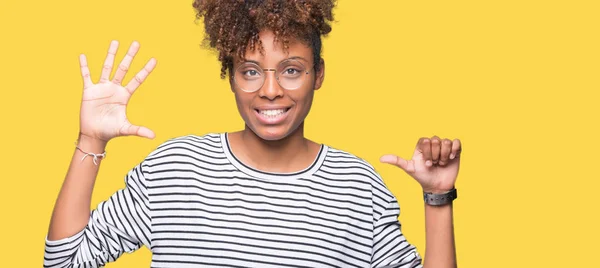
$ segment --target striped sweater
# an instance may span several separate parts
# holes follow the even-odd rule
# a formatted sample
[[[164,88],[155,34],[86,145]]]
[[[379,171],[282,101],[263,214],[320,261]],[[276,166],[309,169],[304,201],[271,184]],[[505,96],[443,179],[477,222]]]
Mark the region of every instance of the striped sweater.
[[[125,187],[100,204],[92,211],[87,226],[76,235],[56,241],[46,240],[44,267],[100,267],[119,258],[125,252],[130,253],[146,245],[152,252],[151,267],[262,267],[421,267],[421,258],[413,245],[406,241],[398,221],[399,207],[396,199],[370,164],[351,154],[322,144],[316,160],[307,168],[296,173],[268,173],[249,167],[236,158],[229,147],[226,133],[201,135],[189,135],[167,140],[125,175]]]

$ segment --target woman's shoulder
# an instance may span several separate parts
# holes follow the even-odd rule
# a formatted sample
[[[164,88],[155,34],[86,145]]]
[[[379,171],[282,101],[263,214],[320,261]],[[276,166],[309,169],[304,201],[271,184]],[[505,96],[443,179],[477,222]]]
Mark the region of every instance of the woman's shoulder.
[[[327,156],[323,164],[322,169],[327,171],[328,173],[333,174],[340,179],[345,180],[357,180],[362,183],[370,185],[370,188],[373,192],[374,196],[379,196],[383,200],[387,200],[394,197],[379,173],[371,163],[365,159],[347,151],[330,147],[329,146]]]
[[[371,183],[376,183],[378,184],[383,183],[381,177],[372,164],[365,159],[355,154],[348,151],[329,146],[328,147],[327,155],[324,160],[323,167],[328,169],[332,172],[334,171],[343,174],[348,174],[363,177]]]
[[[222,133],[207,133],[202,135],[190,134],[182,135],[170,138],[159,145],[148,155],[148,158],[157,158],[175,152],[179,152],[185,154],[192,154],[197,153],[202,154],[206,153],[213,154],[219,154],[223,153],[221,138]]]

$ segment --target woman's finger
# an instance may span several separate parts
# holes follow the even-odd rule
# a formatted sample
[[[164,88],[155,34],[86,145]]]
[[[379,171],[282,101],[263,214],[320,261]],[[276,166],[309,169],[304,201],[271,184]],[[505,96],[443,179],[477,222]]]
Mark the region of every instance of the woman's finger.
[[[448,139],[443,139],[441,142],[441,149],[440,156],[439,165],[443,166],[447,164],[449,161],[450,160],[449,157],[452,150],[452,141]]]
[[[148,138],[152,140],[155,136],[154,132],[147,128],[146,127],[133,125],[131,123],[127,122],[120,130],[120,135],[127,136],[133,135]]]
[[[389,155],[385,155],[380,158],[380,162],[389,164],[394,165],[400,168],[406,172],[409,173],[413,173],[415,170],[413,161],[409,161],[398,156],[391,154],[387,154]]]
[[[422,138],[421,142],[419,146],[420,148],[419,150],[422,152],[423,156],[423,161],[425,161],[425,165],[428,167],[430,167],[433,165],[432,160],[431,140],[428,138]]]
[[[83,80],[83,86],[84,90],[93,85],[93,83],[90,76],[90,73],[86,57],[83,53],[79,56],[79,60],[81,73]]]
[[[432,162],[433,164],[437,164],[440,157],[441,145],[441,141],[439,137],[437,136],[433,136],[431,139],[431,144]]]
[[[450,155],[450,159],[453,159],[459,157],[461,152],[462,152],[462,147],[461,143],[459,139],[454,139],[452,143],[452,150]]]
[[[128,70],[133,59],[137,53],[140,47],[138,42],[134,41],[129,48],[128,52],[122,60],[117,69],[113,78],[112,82],[116,84],[121,84]]]
[[[110,45],[107,55],[105,59],[100,78],[99,82],[102,83],[108,82],[111,73],[113,68],[114,59],[118,48],[118,41],[114,40],[113,40]]]
[[[142,84],[155,67],[156,65],[156,60],[152,57],[146,64],[143,69],[138,72],[131,80],[127,85],[125,88],[127,89],[130,94],[133,94],[136,89]]]

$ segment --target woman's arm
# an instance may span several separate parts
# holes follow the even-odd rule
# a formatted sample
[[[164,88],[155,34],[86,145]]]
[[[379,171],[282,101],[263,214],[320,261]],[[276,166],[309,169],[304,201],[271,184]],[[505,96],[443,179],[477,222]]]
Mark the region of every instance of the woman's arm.
[[[140,48],[138,42],[133,42],[124,58],[119,65],[112,80],[110,78],[118,45],[118,41],[111,41],[98,83],[93,83],[85,55],[79,55],[80,67],[83,80],[83,92],[80,113],[80,128],[78,146],[86,153],[102,154],[108,141],[119,136],[135,135],[150,138],[154,138],[154,133],[145,127],[135,126],[130,123],[126,116],[126,107],[130,98],[135,91],[155,67],[156,61],[152,58],[136,76],[125,86],[120,85],[134,57]],[[82,163],[81,158],[86,155],[82,152],[75,149],[66,177],[55,205],[48,236],[50,240],[64,238],[74,234],[82,229],[87,222],[90,210],[91,195],[99,168],[99,163],[95,164],[92,157],[86,157]]]
[[[435,136],[431,138],[420,138],[411,160],[407,160],[395,155],[384,155],[379,161],[399,167],[420,183],[425,193],[444,193],[454,189],[459,169],[462,146],[460,140],[456,139],[452,140],[444,139]],[[424,267],[429,268],[452,268],[457,266],[454,236],[452,203],[440,206],[433,206],[425,204],[426,230],[426,249]]]
[[[121,62],[112,79],[110,78],[118,45],[118,41],[112,41],[106,57],[98,83],[92,83],[85,55],[80,55],[80,64],[83,81],[83,91],[80,112],[80,130],[77,145],[71,159],[68,171],[55,204],[46,241],[44,260],[44,267],[63,267],[77,265],[88,267],[98,267],[115,260],[125,252],[130,252],[137,249],[143,244],[149,245],[149,227],[148,200],[142,163],[138,165],[130,171],[126,177],[126,187],[116,192],[110,199],[100,203],[97,209],[90,212],[90,206],[92,193],[102,157],[87,154],[103,154],[108,142],[114,137],[134,135],[153,139],[154,133],[149,129],[131,124],[126,116],[126,107],[132,95],[155,67],[156,62],[153,58],[135,76],[126,86],[121,84],[133,59],[139,48],[139,44],[134,42]]]
[[[425,211],[426,233],[426,249],[424,261],[424,268],[434,267],[438,268],[449,267],[457,267],[455,247],[453,220],[453,209],[452,204],[441,206],[433,206],[425,204]]]
[[[77,196],[78,192],[74,185],[83,186],[75,182],[72,186],[63,187],[60,198],[66,205],[61,206],[59,201],[56,208],[50,234],[54,232],[65,232],[60,239],[56,240],[52,237],[47,238],[44,257],[44,267],[102,267],[107,263],[117,260],[123,253],[135,251],[144,245],[150,248],[151,222],[146,177],[148,165],[143,161],[128,172],[125,178],[125,188],[118,190],[108,199],[102,202],[90,213],[89,208],[84,205],[77,207],[74,203],[79,200],[89,203],[89,198],[85,200]],[[82,215],[76,215],[84,222],[82,227],[69,223],[69,214],[75,209],[80,209]],[[59,217],[59,211],[65,211],[63,217]],[[68,229],[64,224],[71,225]],[[60,222],[59,218],[66,221]],[[71,181],[77,181],[77,177]],[[70,232],[75,232],[71,236]]]
[[[82,161],[85,154],[76,148],[72,157],[67,174],[55,204],[48,233],[48,240],[58,240],[69,237],[81,231],[87,225],[90,215],[91,196],[102,158],[98,156],[97,165],[93,164],[93,157],[88,156]],[[104,152],[106,147],[106,142],[80,134],[77,145],[80,148],[84,151],[99,154]]]

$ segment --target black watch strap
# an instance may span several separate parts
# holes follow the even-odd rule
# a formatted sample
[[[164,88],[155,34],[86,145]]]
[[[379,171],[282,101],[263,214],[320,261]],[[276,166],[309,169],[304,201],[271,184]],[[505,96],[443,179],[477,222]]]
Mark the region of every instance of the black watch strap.
[[[449,204],[454,200],[457,198],[457,189],[453,189],[447,192],[438,194],[430,193],[424,193],[424,200],[426,204],[434,206],[440,206],[444,205]]]

